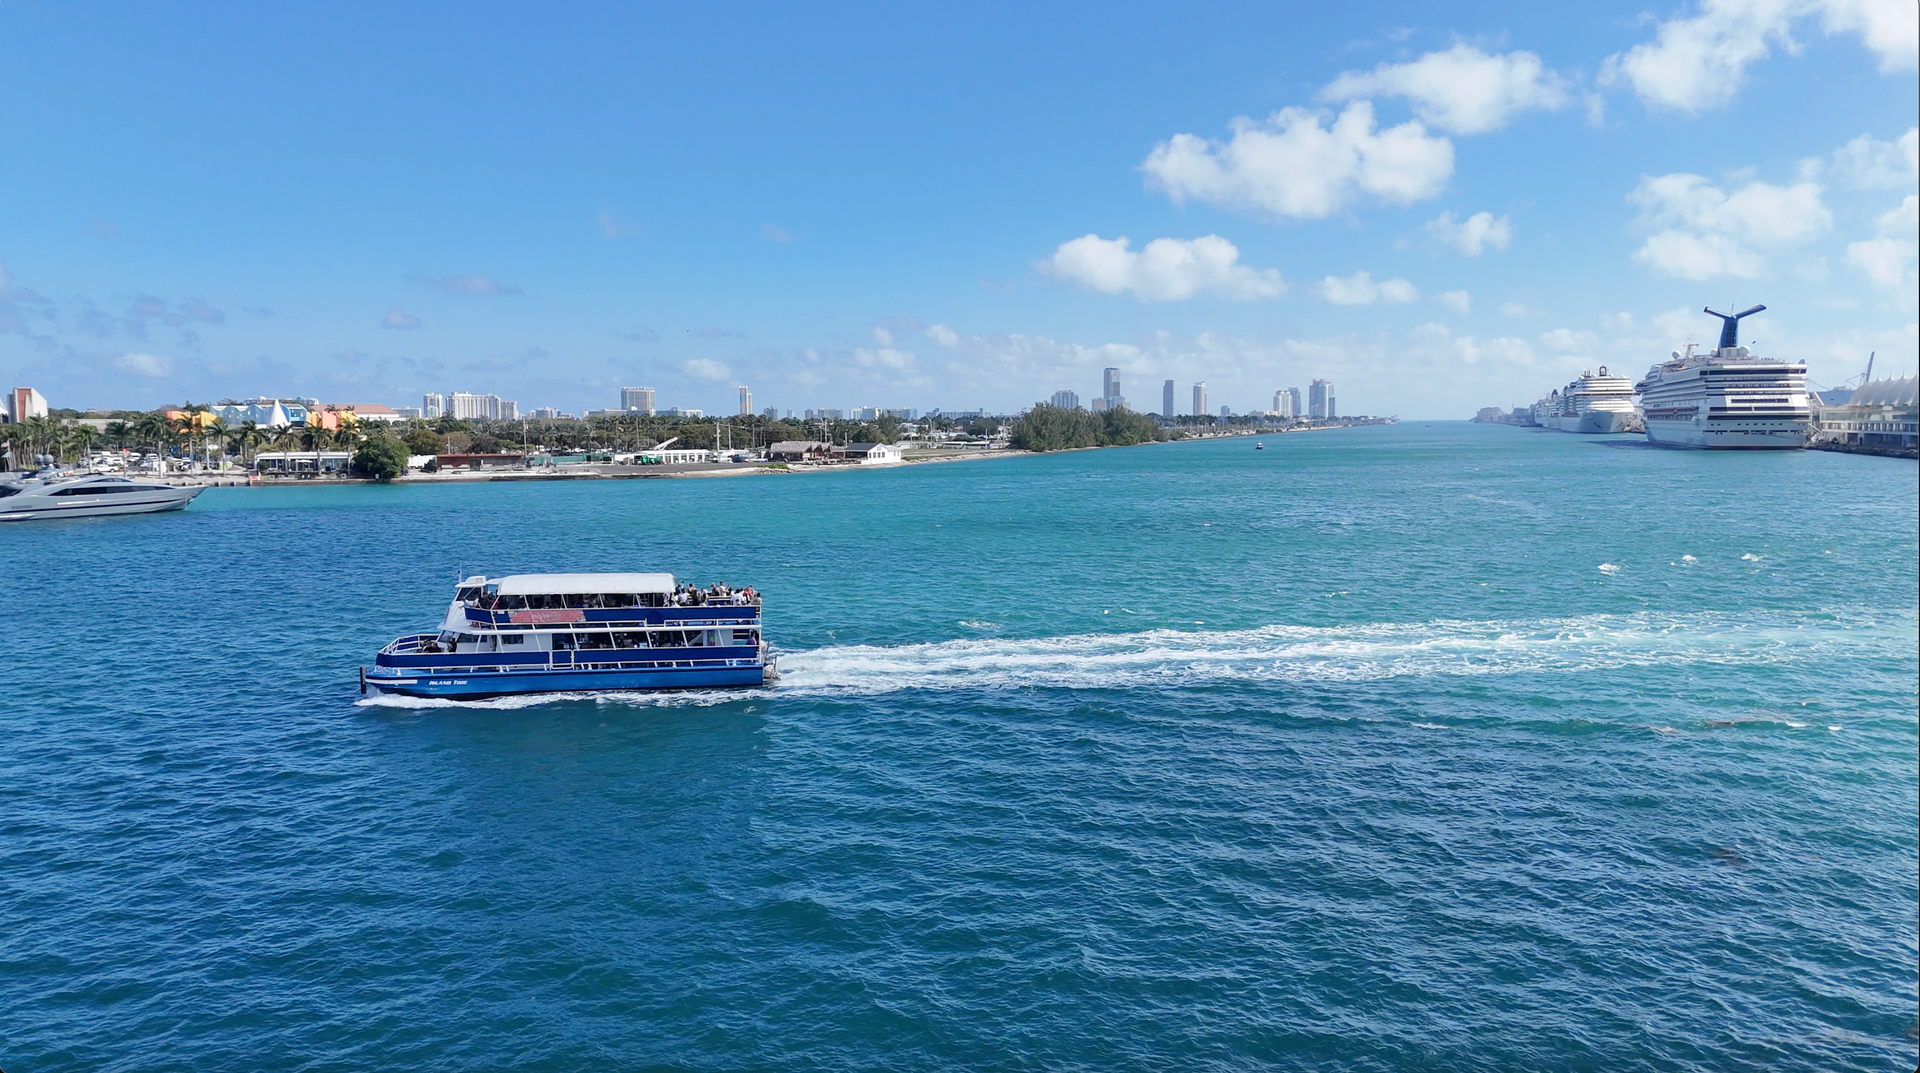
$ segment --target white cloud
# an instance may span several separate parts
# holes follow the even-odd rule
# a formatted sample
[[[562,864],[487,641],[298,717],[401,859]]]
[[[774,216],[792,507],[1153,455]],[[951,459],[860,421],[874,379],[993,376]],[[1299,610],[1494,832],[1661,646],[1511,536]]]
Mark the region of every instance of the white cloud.
[[[1864,133],[1843,146],[1833,154],[1834,175],[1844,184],[1865,189],[1896,189],[1913,185],[1920,176],[1920,128],[1911,128],[1896,141],[1882,141]]]
[[[1791,52],[1798,48],[1791,34],[1796,23],[1816,18],[1827,35],[1852,33],[1879,56],[1881,72],[1914,68],[1920,47],[1920,16],[1912,0],[1702,0],[1697,14],[1660,23],[1654,40],[1607,58],[1600,74],[1602,85],[1628,85],[1647,105],[1696,113],[1727,104],[1739,90],[1748,66],[1767,57],[1775,46]]]
[[[686,361],[680,365],[681,371],[690,378],[712,381],[723,381],[732,379],[732,375],[727,366],[717,361],[702,358]]]
[[[1512,337],[1499,337],[1482,341],[1473,336],[1455,336],[1445,324],[1431,322],[1418,327],[1409,334],[1414,350],[1435,357],[1445,357],[1464,365],[1477,365],[1483,359],[1511,366],[1532,366],[1536,359],[1531,347],[1525,340]]]
[[[391,330],[410,330],[417,329],[421,324],[420,318],[407,313],[402,307],[391,307],[384,316],[382,324],[383,328]]]
[[[1471,298],[1469,292],[1462,290],[1441,292],[1435,296],[1435,300],[1460,314],[1468,314],[1471,309]]]
[[[1426,224],[1425,229],[1429,236],[1469,257],[1478,257],[1488,248],[1503,250],[1509,246],[1512,236],[1512,227],[1508,215],[1495,216],[1483,210],[1461,222],[1450,209]]]
[[[164,356],[142,353],[127,353],[113,360],[114,367],[124,372],[142,376],[158,378],[169,375],[172,369],[171,359]]]
[[[1416,301],[1420,294],[1408,280],[1396,278],[1375,282],[1366,270],[1345,278],[1328,276],[1315,285],[1317,296],[1330,303],[1340,305],[1365,305],[1379,302],[1402,304]]]
[[[953,328],[944,324],[934,324],[925,329],[923,333],[929,340],[942,347],[951,348],[959,342],[959,335]]]
[[[1347,106],[1328,128],[1322,126],[1323,113],[1293,106],[1276,112],[1263,122],[1241,117],[1231,122],[1232,138],[1224,143],[1182,133],[1157,146],[1142,164],[1149,186],[1165,191],[1177,204],[1192,199],[1227,208],[1251,210],[1279,218],[1318,218],[1330,215],[1358,197],[1369,196],[1392,204],[1406,204],[1438,195],[1453,171],[1453,146],[1447,138],[1432,136],[1416,121],[1377,131],[1371,102],[1359,101]]]
[[[881,346],[886,347],[892,347],[895,341],[892,331],[884,325],[875,325],[870,329],[870,333],[875,342]]]
[[[1415,61],[1398,65],[1381,64],[1371,72],[1345,72],[1321,92],[1322,99],[1343,101],[1382,96],[1410,99],[1416,115],[1431,126],[1457,134],[1477,134],[1499,129],[1518,113],[1537,109],[1552,110],[1565,106],[1570,99],[1564,79],[1544,67],[1538,55],[1524,51],[1490,55],[1463,43],[1443,52],[1430,52]]]
[[[1239,251],[1231,242],[1212,234],[1189,240],[1166,238],[1152,240],[1138,253],[1131,251],[1128,237],[1108,240],[1089,234],[1061,244],[1053,255],[1035,266],[1041,271],[1104,294],[1131,292],[1144,301],[1186,300],[1207,291],[1232,299],[1247,300],[1276,297],[1284,293],[1287,286],[1278,271],[1239,265]]]
[[[1502,315],[1510,319],[1526,319],[1540,315],[1539,311],[1523,303],[1510,301],[1500,305],[1500,311]]]
[[[869,348],[854,348],[853,357],[856,364],[869,368],[906,369],[915,363],[915,355],[910,351],[905,351],[891,347]]]
[[[1547,349],[1560,355],[1578,357],[1590,355],[1597,349],[1599,341],[1593,333],[1563,328],[1558,328],[1542,334],[1541,341]]]
[[[771,241],[782,244],[790,244],[794,242],[794,238],[786,229],[770,222],[766,222],[761,225],[762,235]]]
[[[1916,258],[1915,232],[1920,229],[1920,196],[1908,195],[1899,206],[1878,218],[1879,237],[1848,243],[1847,258],[1877,285],[1888,288],[1913,287],[1914,274],[1908,271],[1908,264]]]
[[[1642,208],[1641,225],[1654,231],[1633,256],[1657,275],[1699,280],[1721,277],[1756,278],[1766,270],[1766,254],[1796,246],[1829,230],[1833,218],[1822,202],[1820,186],[1806,181],[1783,187],[1753,180],[1729,193],[1700,175],[1677,173],[1643,179],[1629,198]]]
[[[416,273],[408,277],[411,282],[453,293],[480,295],[518,295],[523,293],[522,288],[516,285],[498,282],[483,273],[435,277]]]

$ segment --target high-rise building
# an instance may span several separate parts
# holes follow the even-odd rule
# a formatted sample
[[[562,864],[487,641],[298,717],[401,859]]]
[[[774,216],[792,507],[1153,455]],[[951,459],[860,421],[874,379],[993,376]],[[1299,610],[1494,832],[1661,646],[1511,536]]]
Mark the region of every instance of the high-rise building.
[[[1272,411],[1276,416],[1289,418],[1296,416],[1290,389],[1279,389],[1273,395]]]
[[[1164,382],[1163,389],[1163,402],[1161,416],[1170,419],[1175,416],[1175,382],[1169,379]]]
[[[1222,418],[1229,418],[1233,416],[1232,410],[1229,406],[1223,405],[1219,409],[1219,416]]]
[[[1332,383],[1322,379],[1316,379],[1311,382],[1308,393],[1308,416],[1313,419],[1327,419],[1335,416],[1334,391]]]
[[[37,417],[44,418],[50,414],[47,400],[36,390],[30,387],[16,387],[4,396],[4,406],[0,406],[0,419],[7,423],[23,423],[29,419]]]
[[[765,407],[761,412],[761,416],[770,420],[777,419],[778,415],[778,408],[772,407]]]
[[[1207,385],[1203,380],[1195,383],[1192,389],[1192,406],[1191,413],[1195,416],[1206,416],[1208,412]]]
[[[742,416],[749,416],[753,414],[753,398],[750,389],[747,385],[739,385],[737,389],[738,393],[738,408],[737,413]]]
[[[620,410],[631,412],[636,411],[652,417],[655,411],[654,389],[650,387],[622,387],[620,391]]]
[[[1090,407],[1095,413],[1126,408],[1126,401],[1121,392],[1120,370],[1114,367],[1108,367],[1103,370],[1102,394]]]
[[[446,412],[446,400],[444,396],[438,393],[427,393],[423,395],[422,415],[423,419],[432,420],[444,416]]]
[[[1079,397],[1076,393],[1068,389],[1062,389],[1055,392],[1050,399],[1051,405],[1064,409],[1079,409]]]
[[[486,396],[463,392],[454,392],[449,395],[447,401],[447,415],[460,420],[485,420],[489,418]]]
[[[517,402],[510,400],[501,400],[498,405],[498,418],[504,420],[519,420]]]

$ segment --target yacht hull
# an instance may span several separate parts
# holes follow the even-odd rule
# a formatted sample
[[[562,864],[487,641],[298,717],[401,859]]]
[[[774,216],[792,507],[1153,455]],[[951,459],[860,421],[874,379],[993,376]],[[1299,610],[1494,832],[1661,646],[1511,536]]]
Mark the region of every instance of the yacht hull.
[[[163,488],[151,493],[133,493],[115,497],[113,502],[90,501],[81,498],[65,499],[51,496],[15,497],[0,500],[0,522],[74,519],[157,513],[184,509],[202,490],[198,488]]]

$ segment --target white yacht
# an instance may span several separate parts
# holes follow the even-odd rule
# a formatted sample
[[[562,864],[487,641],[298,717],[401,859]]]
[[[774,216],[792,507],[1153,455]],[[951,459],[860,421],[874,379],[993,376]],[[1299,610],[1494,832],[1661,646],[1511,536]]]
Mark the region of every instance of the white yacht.
[[[1706,308],[1704,312],[1723,320],[1719,346],[1702,354],[1692,344],[1650,370],[1638,384],[1648,441],[1665,446],[1717,449],[1798,449],[1806,445],[1811,421],[1805,363],[1763,359],[1738,343],[1739,320],[1766,309],[1762,304],[1735,314],[1722,314]]]
[[[77,518],[162,512],[182,509],[203,490],[196,487],[178,487],[130,480],[123,477],[101,474],[70,474],[55,470],[44,470],[23,479],[8,481],[0,474],[0,522]]]
[[[1609,434],[1641,431],[1640,415],[1633,403],[1634,385],[1630,378],[1610,374],[1606,366],[1601,366],[1597,373],[1584,370],[1580,377],[1534,406],[1535,423],[1562,431],[1587,434]]]

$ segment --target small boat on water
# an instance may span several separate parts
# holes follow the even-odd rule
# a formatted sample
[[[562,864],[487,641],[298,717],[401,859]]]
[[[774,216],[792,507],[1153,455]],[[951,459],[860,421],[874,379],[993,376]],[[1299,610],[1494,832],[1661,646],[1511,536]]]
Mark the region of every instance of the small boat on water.
[[[137,481],[109,474],[73,473],[49,468],[19,480],[7,481],[0,475],[0,522],[82,518],[163,512],[184,509],[203,489]]]
[[[1264,445],[1262,442],[1256,441],[1254,448],[1256,450],[1264,450]]]
[[[400,637],[378,652],[374,666],[361,671],[361,691],[457,699],[554,692],[617,690],[634,691],[755,687],[778,677],[761,630],[761,599],[755,590],[681,585],[668,573],[572,573],[474,577],[461,581],[438,631]]]

